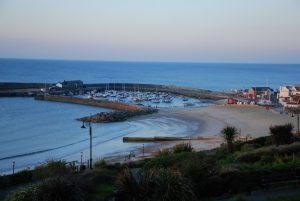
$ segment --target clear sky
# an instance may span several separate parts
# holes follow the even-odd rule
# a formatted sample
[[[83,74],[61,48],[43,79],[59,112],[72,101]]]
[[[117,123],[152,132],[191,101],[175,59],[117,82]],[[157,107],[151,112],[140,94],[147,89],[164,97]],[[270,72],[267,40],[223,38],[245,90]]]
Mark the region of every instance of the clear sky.
[[[80,59],[107,60],[167,61],[216,62],[252,62],[275,63],[300,63],[300,0],[105,0],[0,0],[0,58],[27,58]]]

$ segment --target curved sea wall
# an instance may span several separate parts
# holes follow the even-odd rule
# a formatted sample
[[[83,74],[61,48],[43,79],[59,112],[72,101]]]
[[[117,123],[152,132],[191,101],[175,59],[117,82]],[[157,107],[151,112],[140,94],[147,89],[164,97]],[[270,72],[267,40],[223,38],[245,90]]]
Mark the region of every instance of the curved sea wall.
[[[82,89],[76,89],[79,91],[90,91],[95,89],[101,91],[103,91],[109,88],[110,89],[124,91],[122,90],[131,91],[137,91],[158,92],[164,92],[187,96],[202,99],[208,99],[217,100],[226,98],[229,96],[227,93],[215,91],[194,88],[188,87],[183,87],[172,85],[147,84],[123,83],[97,83],[95,84],[84,84]],[[24,95],[24,91],[29,93],[29,91],[35,95],[42,88],[52,86],[55,84],[51,83],[9,83],[0,83],[0,96],[20,96]]]
[[[131,105],[118,102],[90,99],[84,99],[67,96],[51,95],[38,95],[34,98],[37,100],[41,100],[61,102],[69,103],[86,105],[100,107],[109,108],[117,111],[107,112],[103,112],[95,114],[90,116],[84,117],[83,117],[76,120],[82,121],[99,123],[102,122],[110,122],[123,121],[131,117],[143,115],[150,114],[157,112],[158,112],[158,109],[154,108],[138,106],[139,105]]]
[[[131,110],[139,110],[143,108],[143,107],[136,105],[131,105],[117,102],[101,100],[89,99],[85,99],[68,96],[52,95],[38,95],[34,98],[37,100],[45,100],[50,101],[63,102],[76,104],[87,105],[91,106],[102,107],[117,110],[126,110],[124,111]]]

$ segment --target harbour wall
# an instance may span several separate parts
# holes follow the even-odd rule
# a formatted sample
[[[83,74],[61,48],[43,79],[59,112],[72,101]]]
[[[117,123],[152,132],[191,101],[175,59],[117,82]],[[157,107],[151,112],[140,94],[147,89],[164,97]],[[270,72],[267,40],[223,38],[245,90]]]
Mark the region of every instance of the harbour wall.
[[[34,98],[37,100],[43,100],[52,101],[69,103],[85,105],[108,108],[115,110],[139,110],[143,108],[142,106],[125,104],[124,103],[109,101],[101,100],[89,99],[85,99],[68,96],[52,95],[38,95]]]
[[[90,99],[84,99],[67,96],[51,95],[38,95],[34,98],[37,100],[41,100],[70,103],[86,105],[113,109],[115,111],[107,112],[103,112],[99,113],[89,116],[79,118],[76,120],[87,122],[92,122],[96,123],[105,122],[114,122],[127,120],[129,118],[137,116],[151,114],[159,111],[157,110],[159,109],[154,108],[138,106],[139,105],[131,105],[118,102]]]
[[[107,89],[113,90],[124,91],[122,90],[129,91],[164,92],[187,96],[202,99],[208,99],[217,100],[226,98],[229,96],[227,93],[202,89],[187,87],[183,87],[172,85],[147,84],[128,83],[98,83],[94,84],[84,84],[82,89],[76,89],[76,91],[84,91],[82,92],[90,91],[95,89],[99,91],[103,91]],[[37,94],[40,89],[46,87],[53,86],[56,84],[50,83],[10,83],[6,82],[4,83],[0,83],[0,96],[33,96]]]

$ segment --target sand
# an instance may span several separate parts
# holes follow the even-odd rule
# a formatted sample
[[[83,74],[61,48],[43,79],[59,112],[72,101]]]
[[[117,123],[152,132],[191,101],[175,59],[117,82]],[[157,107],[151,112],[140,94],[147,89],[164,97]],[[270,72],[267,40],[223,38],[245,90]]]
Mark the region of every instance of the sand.
[[[219,146],[224,141],[220,136],[221,129],[228,125],[236,127],[241,133],[240,137],[243,138],[250,135],[253,138],[269,135],[269,127],[273,125],[278,125],[288,123],[292,123],[296,129],[297,123],[297,117],[292,117],[286,114],[281,114],[272,110],[268,110],[264,107],[252,106],[226,106],[214,105],[216,106],[185,108],[161,108],[158,114],[153,114],[158,117],[168,117],[181,119],[190,122],[197,122],[199,126],[194,136],[207,136],[212,138],[209,140],[196,140],[191,141],[193,148],[198,151],[211,149]],[[144,157],[150,156],[157,151],[162,148],[173,146],[174,142],[170,143],[160,143],[156,146],[146,147]],[[129,160],[137,160],[143,157],[142,150],[137,150],[135,156]],[[124,161],[124,156],[121,156],[121,161],[120,160],[120,156],[116,157],[109,157],[109,161],[119,162]],[[146,116],[137,118],[148,118]],[[183,136],[185,136],[183,132]]]

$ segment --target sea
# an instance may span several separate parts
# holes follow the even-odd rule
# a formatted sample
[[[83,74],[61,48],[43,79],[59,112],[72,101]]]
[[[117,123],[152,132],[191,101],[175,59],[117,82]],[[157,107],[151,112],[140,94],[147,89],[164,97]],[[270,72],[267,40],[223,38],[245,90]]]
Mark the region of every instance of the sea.
[[[0,82],[24,82],[55,83],[65,80],[81,80],[85,83],[138,83],[165,84],[213,90],[226,91],[238,89],[246,89],[252,86],[269,86],[276,90],[279,86],[300,83],[300,64],[256,64],[234,63],[189,63],[167,62],[130,62],[51,60],[15,59],[0,59]],[[79,105],[53,102],[37,101],[29,97],[1,97],[0,102],[0,174],[11,174],[13,161],[17,171],[26,168],[32,168],[49,160],[81,161],[81,152],[85,163],[89,158],[89,129],[81,129],[81,123],[76,118],[99,112],[108,111],[108,109]],[[182,136],[183,132],[185,136],[193,135],[201,125],[195,122],[189,122],[173,118],[153,116],[149,115],[143,118],[133,119],[122,122],[92,124],[93,140],[93,156],[94,160],[113,155],[123,155],[139,149],[144,145],[140,143],[122,143],[122,137],[129,136]]]

